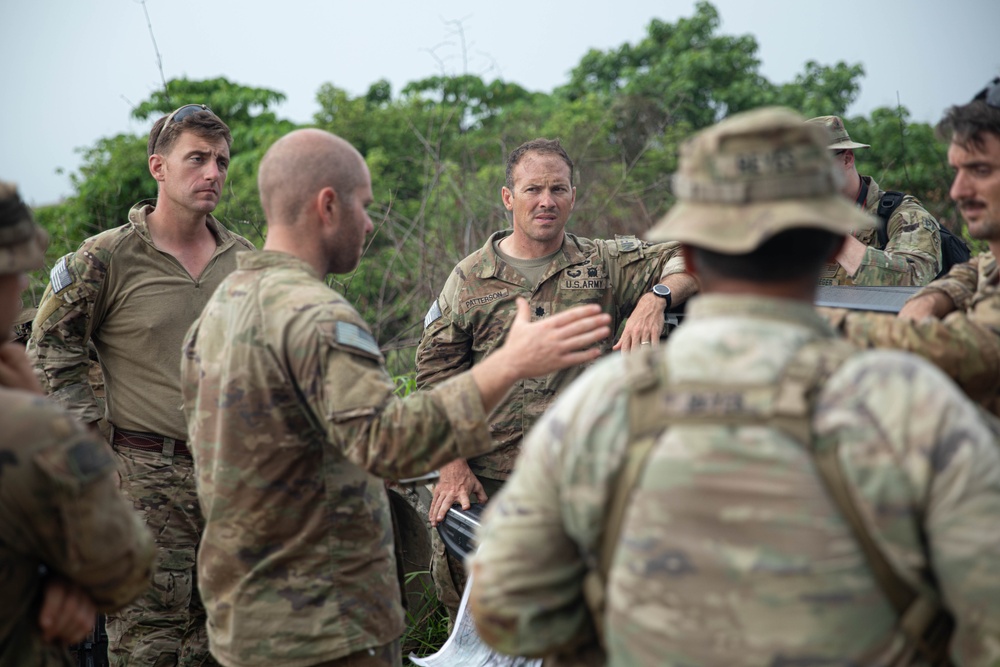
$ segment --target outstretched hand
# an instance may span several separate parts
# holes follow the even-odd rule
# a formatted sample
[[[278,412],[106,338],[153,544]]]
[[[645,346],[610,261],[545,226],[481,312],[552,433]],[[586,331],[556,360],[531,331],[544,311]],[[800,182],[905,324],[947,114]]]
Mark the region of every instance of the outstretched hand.
[[[498,352],[502,352],[518,379],[543,376],[558,370],[594,360],[601,354],[601,350],[593,345],[610,336],[611,316],[601,312],[600,306],[593,304],[577,306],[551,316],[532,322],[528,301],[518,297],[516,314],[505,342]]]

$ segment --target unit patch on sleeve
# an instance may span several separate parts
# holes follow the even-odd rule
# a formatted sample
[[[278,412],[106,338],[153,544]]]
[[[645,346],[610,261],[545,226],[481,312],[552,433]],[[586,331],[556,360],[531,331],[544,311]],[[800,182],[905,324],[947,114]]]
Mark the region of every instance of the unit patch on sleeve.
[[[72,284],[73,280],[67,266],[67,256],[63,256],[57,263],[50,272],[50,283],[54,294],[57,294],[67,287]]]
[[[438,319],[442,318],[442,312],[439,305],[439,301],[435,300],[426,314],[424,320],[424,328],[425,328]]]
[[[381,353],[378,345],[372,335],[357,325],[352,323],[338,321],[336,324],[336,330],[335,339],[337,343],[346,347],[355,348],[368,354],[381,357]]]

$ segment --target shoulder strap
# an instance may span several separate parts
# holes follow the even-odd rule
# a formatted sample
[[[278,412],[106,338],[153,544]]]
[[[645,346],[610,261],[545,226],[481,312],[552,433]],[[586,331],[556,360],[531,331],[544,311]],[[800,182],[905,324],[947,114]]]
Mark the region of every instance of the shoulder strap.
[[[589,567],[584,579],[584,595],[587,601],[600,645],[605,647],[604,615],[606,596],[606,585],[612,560],[619,541],[625,510],[644,463],[660,431],[655,428],[647,428],[641,433],[633,430],[636,415],[656,413],[655,390],[659,385],[658,364],[662,370],[663,359],[662,348],[650,350],[639,350],[624,356],[629,389],[628,410],[630,436],[622,465],[614,481],[613,491],[598,539],[599,547],[597,563]]]
[[[877,213],[878,221],[877,232],[879,243],[879,248],[884,249],[888,243],[888,236],[887,227],[889,219],[902,202],[904,197],[904,193],[896,191],[889,191],[884,192],[877,205]]]

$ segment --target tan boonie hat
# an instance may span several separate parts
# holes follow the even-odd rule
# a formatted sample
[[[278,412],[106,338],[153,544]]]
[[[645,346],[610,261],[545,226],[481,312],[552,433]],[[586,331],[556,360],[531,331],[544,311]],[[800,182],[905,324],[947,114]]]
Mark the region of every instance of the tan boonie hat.
[[[827,128],[832,136],[832,142],[826,147],[831,150],[840,150],[864,148],[870,148],[870,145],[853,141],[850,137],[845,127],[841,118],[837,116],[820,116],[808,120],[807,122],[819,124]]]
[[[828,149],[829,133],[821,125],[805,123],[803,117],[789,108],[771,107],[738,114],[698,133],[681,146],[678,172],[673,175],[673,190],[679,202],[646,234],[650,241],[675,241],[726,254],[747,254],[782,231],[797,228],[817,228],[840,234],[874,226],[874,220],[840,194],[843,173],[835,165]]]
[[[0,181],[0,274],[20,273],[36,270],[44,266],[44,254],[49,241],[46,232],[35,224],[30,210],[21,199],[14,184]]]

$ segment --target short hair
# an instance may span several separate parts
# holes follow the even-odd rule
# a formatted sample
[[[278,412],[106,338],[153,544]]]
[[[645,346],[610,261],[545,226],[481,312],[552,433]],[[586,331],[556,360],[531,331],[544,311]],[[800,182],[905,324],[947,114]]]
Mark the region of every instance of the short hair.
[[[574,164],[558,139],[553,140],[538,138],[522,144],[511,152],[507,159],[505,180],[507,189],[513,190],[513,171],[524,155],[530,152],[558,156],[566,163],[570,171],[570,184],[572,185],[574,178]]]
[[[177,121],[172,122],[164,128],[164,124],[171,114],[163,116],[155,122],[150,132],[147,144],[147,152],[148,156],[158,153],[163,155],[168,154],[181,134],[186,131],[190,132],[204,139],[215,140],[220,138],[225,140],[228,148],[232,147],[232,138],[230,130],[226,124],[210,110],[202,110],[188,115]]]
[[[725,254],[697,247],[692,248],[698,268],[707,274],[732,279],[747,280],[764,283],[782,282],[799,279],[817,280],[826,261],[842,241],[844,236],[825,230],[810,228],[796,228],[781,232],[768,240],[752,252],[745,254]]]
[[[949,108],[936,128],[938,136],[944,140],[949,140],[964,148],[974,147],[980,149],[984,148],[984,133],[992,133],[1000,139],[1000,108],[992,106],[983,100],[975,100],[965,105],[956,105]]]

